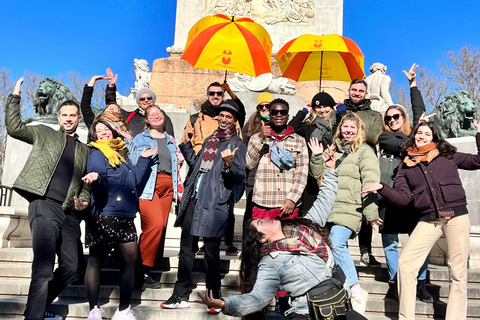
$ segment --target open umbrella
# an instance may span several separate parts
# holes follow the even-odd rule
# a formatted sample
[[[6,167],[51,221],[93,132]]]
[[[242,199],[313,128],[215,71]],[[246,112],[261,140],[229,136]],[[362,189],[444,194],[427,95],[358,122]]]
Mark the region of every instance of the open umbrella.
[[[186,46],[183,54],[181,58],[191,64],[194,68],[226,70],[225,79],[228,71],[238,72],[256,77],[261,74],[271,72],[271,59],[272,43],[268,32],[260,25],[248,18],[237,17],[237,18],[220,14],[213,16],[208,16],[201,19],[193,26],[189,32]]]
[[[297,81],[320,80],[320,90],[322,79],[343,81],[350,82],[354,79],[365,77],[363,66],[364,57],[362,52],[358,46],[353,41],[348,38],[333,34],[320,36],[316,35],[305,34],[286,43],[278,52],[275,56],[284,77]]]

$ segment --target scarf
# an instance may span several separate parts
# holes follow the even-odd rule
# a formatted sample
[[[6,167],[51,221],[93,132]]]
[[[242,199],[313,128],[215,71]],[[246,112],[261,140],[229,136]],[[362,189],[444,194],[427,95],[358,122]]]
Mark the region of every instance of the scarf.
[[[326,262],[328,259],[328,253],[327,246],[320,235],[320,234],[311,229],[301,225],[297,226],[287,225],[282,228],[286,238],[266,243],[260,248],[260,253],[262,256],[275,251],[287,251],[291,253],[313,253]]]
[[[234,123],[232,126],[224,130],[216,129],[213,133],[208,139],[206,143],[201,164],[200,171],[205,172],[210,171],[213,166],[214,160],[218,152],[218,143],[228,140],[233,136],[237,135],[236,126]]]
[[[94,142],[90,142],[89,145],[97,149],[102,152],[108,161],[112,168],[119,166],[122,162],[126,162],[125,158],[121,155],[120,155],[119,151],[121,152],[126,149],[124,141],[120,138],[114,138],[116,139],[98,140]]]
[[[412,147],[407,149],[407,155],[404,160],[404,162],[408,167],[412,167],[421,162],[425,162],[430,163],[435,157],[439,155],[439,152],[435,143],[431,141],[430,143],[419,147]]]
[[[137,107],[134,111],[134,112],[143,116],[144,117],[146,116],[145,111],[145,110],[140,107]]]
[[[218,107],[214,107],[207,99],[201,106],[201,111],[205,114],[213,118],[217,116],[218,114]]]
[[[293,128],[294,127],[288,126],[287,127],[284,134],[282,135],[277,135],[273,130],[272,128],[271,133],[272,138],[273,138],[278,142],[282,141],[284,138],[291,134],[295,132]]]

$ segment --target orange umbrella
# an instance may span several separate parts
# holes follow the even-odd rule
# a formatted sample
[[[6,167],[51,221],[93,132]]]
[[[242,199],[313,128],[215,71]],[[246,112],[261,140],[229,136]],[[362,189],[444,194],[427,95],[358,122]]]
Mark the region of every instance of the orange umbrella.
[[[237,72],[253,76],[257,76],[261,74],[271,72],[271,59],[272,43],[268,32],[260,25],[248,18],[237,18],[218,14],[214,16],[208,16],[201,19],[193,26],[189,32],[186,46],[183,54],[181,58],[191,64],[193,68],[216,69]]]
[[[353,41],[348,38],[333,34],[320,36],[316,35],[305,34],[286,43],[278,52],[275,56],[284,77],[297,81],[320,80],[320,89],[322,79],[343,81],[350,82],[354,79],[365,77],[363,67],[364,57],[362,52],[358,46]]]

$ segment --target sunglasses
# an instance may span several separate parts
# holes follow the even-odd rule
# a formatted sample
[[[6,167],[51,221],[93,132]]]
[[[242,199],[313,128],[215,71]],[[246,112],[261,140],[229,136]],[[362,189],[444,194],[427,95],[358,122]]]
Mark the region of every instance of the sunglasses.
[[[402,114],[395,114],[392,116],[385,116],[384,121],[385,119],[385,123],[387,123],[391,121],[392,119],[396,121],[400,119],[401,115]]]
[[[154,98],[152,96],[149,96],[145,97],[140,97],[139,100],[142,101],[148,100],[152,100]]]
[[[269,104],[260,104],[259,106],[258,104],[257,110],[269,109],[267,108],[269,108]]]
[[[215,92],[209,91],[211,92],[207,92],[208,97],[209,96],[213,96],[217,95],[218,96],[222,96],[225,94],[222,92]]]
[[[272,110],[271,108],[270,113],[270,115],[273,116],[277,116],[279,114],[282,116],[287,116],[289,112],[290,111],[286,109],[278,110],[276,109]]]

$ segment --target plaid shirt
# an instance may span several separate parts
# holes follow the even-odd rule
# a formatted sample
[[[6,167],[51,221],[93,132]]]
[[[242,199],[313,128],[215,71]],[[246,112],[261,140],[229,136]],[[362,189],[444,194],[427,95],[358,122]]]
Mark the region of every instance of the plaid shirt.
[[[261,139],[258,133],[251,137],[248,145],[246,159],[246,168],[251,169],[258,167],[255,177],[255,181],[253,191],[253,202],[260,206],[268,208],[279,208],[283,206],[284,202],[288,199],[294,202],[296,206],[300,205],[300,200],[307,182],[308,168],[308,155],[307,146],[304,138],[294,133],[287,136],[277,144],[289,151],[295,159],[296,163],[295,167],[289,170],[280,170],[270,159],[269,152],[265,153],[264,145],[270,146],[271,138]]]
[[[311,253],[315,254],[326,262],[328,259],[328,252],[327,247],[320,234],[304,226],[284,226],[283,231],[286,238],[275,241],[266,243],[261,247],[260,252],[262,256],[271,252],[280,251],[287,251],[293,253]]]

